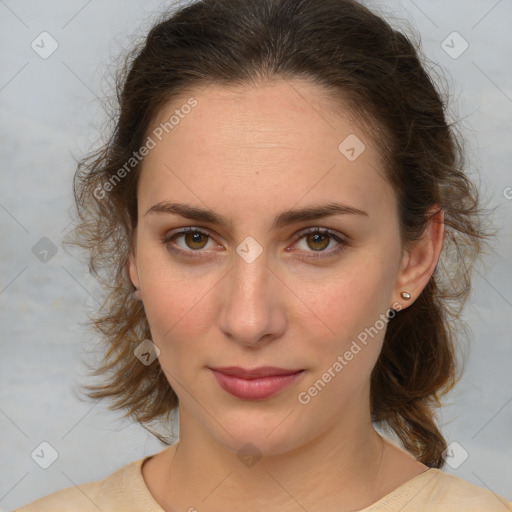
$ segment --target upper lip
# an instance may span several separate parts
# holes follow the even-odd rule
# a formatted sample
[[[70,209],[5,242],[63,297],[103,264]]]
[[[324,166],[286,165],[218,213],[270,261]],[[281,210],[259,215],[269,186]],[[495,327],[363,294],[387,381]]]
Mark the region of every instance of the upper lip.
[[[239,367],[231,366],[229,367],[211,367],[210,369],[224,374],[247,379],[254,379],[264,377],[290,375],[303,371],[300,369],[287,369],[267,366],[250,369],[246,369]]]

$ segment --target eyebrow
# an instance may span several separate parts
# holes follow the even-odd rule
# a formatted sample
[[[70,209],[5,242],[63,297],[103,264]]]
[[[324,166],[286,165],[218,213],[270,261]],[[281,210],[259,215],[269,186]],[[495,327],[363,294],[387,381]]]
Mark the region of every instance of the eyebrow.
[[[276,229],[299,222],[315,220],[337,215],[344,215],[351,214],[355,215],[368,216],[368,213],[348,205],[340,203],[333,202],[325,204],[319,205],[314,205],[298,209],[292,209],[284,211],[278,214],[274,220],[272,229]],[[182,203],[174,203],[165,201],[156,204],[149,208],[145,215],[152,213],[158,213],[173,214],[198,221],[220,225],[226,227],[230,224],[227,219],[209,209],[205,209]]]

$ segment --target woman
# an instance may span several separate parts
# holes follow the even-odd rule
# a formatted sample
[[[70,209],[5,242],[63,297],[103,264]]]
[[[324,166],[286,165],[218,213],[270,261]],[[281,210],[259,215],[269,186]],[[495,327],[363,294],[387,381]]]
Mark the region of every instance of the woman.
[[[155,26],[135,53],[122,84],[116,129],[108,145],[82,162],[76,174],[75,195],[81,222],[76,232],[78,242],[90,251],[92,268],[111,290],[95,322],[107,345],[104,363],[94,374],[105,376],[104,383],[89,387],[90,397],[112,399],[112,405],[143,424],[168,420],[175,409],[179,409],[180,440],[156,454],[123,467],[101,481],[62,490],[18,510],[25,512],[69,510],[91,511],[234,510],[326,511],[355,510],[503,511],[512,507],[504,498],[443,472],[447,445],[437,425],[434,408],[457,381],[454,323],[461,311],[447,307],[468,297],[471,264],[486,240],[477,191],[462,171],[462,155],[444,113],[444,106],[412,43],[380,18],[353,0],[203,0],[184,8]],[[458,261],[441,256],[464,247]],[[376,426],[397,437],[398,444],[378,433]],[[450,265],[467,270],[454,274]]]

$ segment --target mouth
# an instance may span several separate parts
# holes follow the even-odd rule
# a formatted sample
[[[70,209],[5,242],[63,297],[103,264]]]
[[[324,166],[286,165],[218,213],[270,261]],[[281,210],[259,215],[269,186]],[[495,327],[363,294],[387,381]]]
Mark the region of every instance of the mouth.
[[[302,375],[306,371],[302,369],[287,369],[272,367],[261,367],[253,369],[246,369],[238,367],[219,367],[217,368],[209,368],[213,374],[221,388],[225,391],[238,398],[245,400],[263,400],[272,397],[290,385]]]

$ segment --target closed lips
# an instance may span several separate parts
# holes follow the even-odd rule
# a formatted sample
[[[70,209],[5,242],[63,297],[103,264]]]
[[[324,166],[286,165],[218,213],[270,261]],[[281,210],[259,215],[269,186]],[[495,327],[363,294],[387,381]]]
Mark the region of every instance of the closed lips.
[[[224,374],[248,380],[250,380],[267,377],[292,375],[304,371],[301,369],[288,369],[273,367],[262,367],[251,369],[246,369],[239,367],[212,367],[210,369]]]

